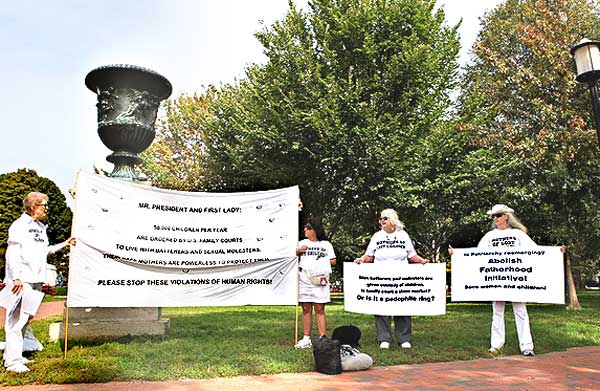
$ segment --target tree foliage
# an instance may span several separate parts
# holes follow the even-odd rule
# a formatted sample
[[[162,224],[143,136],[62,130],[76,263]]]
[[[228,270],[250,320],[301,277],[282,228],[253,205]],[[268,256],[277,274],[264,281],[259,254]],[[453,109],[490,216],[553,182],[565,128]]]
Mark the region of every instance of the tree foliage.
[[[167,101],[165,115],[157,125],[156,132],[156,140],[150,148],[141,154],[143,170],[155,186],[166,188],[191,191],[198,191],[202,186],[202,181],[205,176],[205,132],[209,106],[213,99],[216,92],[214,89],[208,89],[203,95],[181,96],[174,100]]]
[[[402,212],[419,207],[423,202],[423,176],[429,173],[419,165],[428,147],[426,137],[442,125],[450,103],[449,95],[455,84],[457,73],[456,55],[459,49],[456,27],[450,27],[445,23],[443,10],[434,11],[434,1],[392,0],[314,0],[307,12],[301,12],[292,5],[285,19],[256,34],[263,47],[268,62],[247,68],[247,77],[236,85],[223,88],[214,102],[206,133],[207,188],[218,190],[255,190],[293,185],[300,185],[305,211],[323,218],[336,248],[355,254],[364,251],[365,243],[356,239],[369,237],[375,230],[379,211],[390,206]]]
[[[265,64],[248,66],[245,79],[195,97],[182,97],[168,105],[166,121],[160,125],[157,143],[144,159],[146,170],[160,186],[189,190],[251,191],[299,184],[306,213],[320,216],[330,231],[331,239],[341,260],[361,252],[377,225],[378,211],[390,207],[398,210],[421,254],[438,260],[448,240],[457,246],[474,246],[489,222],[484,213],[492,204],[502,202],[515,207],[539,244],[568,244],[576,273],[585,274],[594,266],[600,240],[600,221],[598,212],[600,166],[586,88],[575,83],[569,49],[583,34],[596,39],[600,34],[597,5],[587,0],[508,0],[482,18],[482,28],[462,78],[459,98],[454,110],[449,95],[457,86],[457,27],[445,24],[443,8],[435,10],[434,1],[386,0],[312,0],[307,11],[297,10],[292,2],[287,17],[256,34],[267,58]]]
[[[512,167],[506,169],[503,176],[497,178],[497,200],[513,205],[520,211],[536,240],[546,244],[568,243],[576,271],[584,274],[596,264],[600,231],[599,197],[600,163],[597,141],[590,112],[589,97],[585,88],[574,81],[573,62],[569,53],[570,47],[584,35],[596,38],[600,36],[600,17],[596,3],[585,0],[508,0],[483,18],[481,31],[473,50],[473,61],[466,70],[464,90],[461,99],[462,127],[475,135],[477,145],[509,161]]]
[[[7,246],[8,230],[13,221],[17,219],[23,212],[22,201],[29,192],[38,191],[49,196],[47,215],[44,222],[47,226],[47,234],[51,244],[62,242],[70,236],[72,219],[72,212],[67,206],[65,197],[55,183],[47,178],[38,176],[34,170],[26,169],[21,169],[11,173],[0,174],[0,268],[4,269],[4,257]],[[59,273],[68,276],[68,262],[64,252],[60,252],[48,257],[48,261],[56,266]]]

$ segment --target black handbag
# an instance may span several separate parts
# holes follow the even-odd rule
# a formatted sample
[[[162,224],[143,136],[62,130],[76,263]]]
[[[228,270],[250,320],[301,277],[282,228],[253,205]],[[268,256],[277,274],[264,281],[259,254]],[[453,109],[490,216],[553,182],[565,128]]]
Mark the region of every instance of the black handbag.
[[[313,354],[315,362],[315,368],[317,372],[330,375],[342,373],[342,368],[340,352],[340,342],[337,340],[333,340],[326,336],[323,336],[313,341]]]

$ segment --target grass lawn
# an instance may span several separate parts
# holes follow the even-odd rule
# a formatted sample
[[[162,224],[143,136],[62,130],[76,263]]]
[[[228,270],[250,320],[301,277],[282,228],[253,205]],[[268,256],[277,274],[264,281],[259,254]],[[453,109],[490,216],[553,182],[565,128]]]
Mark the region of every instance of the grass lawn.
[[[60,343],[47,343],[48,326],[52,322],[60,321],[59,317],[33,322],[35,333],[45,346],[45,350],[34,355],[35,362],[29,366],[33,371],[23,374],[10,374],[0,370],[0,384],[11,385],[54,383],[105,382],[115,380],[161,380],[191,378],[196,379],[225,376],[269,374],[287,372],[304,372],[313,370],[312,349],[298,350],[293,349],[295,306],[265,306],[261,307],[221,307],[163,308],[163,316],[170,318],[171,324],[168,336],[163,338],[138,337],[103,343],[85,344],[69,343],[68,358],[64,361]],[[395,346],[387,351],[377,348],[373,316],[344,312],[342,295],[334,295],[332,303],[326,307],[330,332],[336,326],[352,324],[362,329],[361,350],[371,355],[376,366],[474,359],[492,356],[488,353],[491,318],[491,307],[489,303],[448,303],[446,316],[413,317],[413,349],[405,350]],[[583,311],[567,311],[563,305],[528,304],[536,353],[540,354],[578,346],[600,345],[600,292],[578,292]],[[507,342],[502,354],[513,355],[519,352],[511,306],[507,304],[506,313]]]

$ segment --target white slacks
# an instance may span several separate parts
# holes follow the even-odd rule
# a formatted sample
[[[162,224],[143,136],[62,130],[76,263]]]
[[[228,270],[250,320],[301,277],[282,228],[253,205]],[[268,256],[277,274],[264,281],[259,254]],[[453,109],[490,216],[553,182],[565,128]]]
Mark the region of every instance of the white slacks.
[[[533,350],[533,342],[530,329],[529,319],[525,302],[524,303],[513,302],[512,304],[519,344],[521,352],[525,350]],[[505,342],[505,323],[504,319],[505,305],[505,301],[492,301],[493,315],[491,330],[491,347],[497,349],[502,348]]]
[[[22,362],[23,344],[23,330],[26,326],[29,320],[30,316],[21,311],[21,305],[19,305],[12,314],[7,314],[5,322],[5,338],[6,342],[3,356],[5,369],[15,364]]]
[[[6,313],[5,326],[5,339],[6,341],[3,355],[4,367],[7,368],[15,364],[23,362],[23,350],[32,351],[43,350],[42,346],[37,340],[28,324],[29,321],[33,316],[22,311],[22,300],[11,314]],[[42,283],[29,284],[36,290],[41,290]]]

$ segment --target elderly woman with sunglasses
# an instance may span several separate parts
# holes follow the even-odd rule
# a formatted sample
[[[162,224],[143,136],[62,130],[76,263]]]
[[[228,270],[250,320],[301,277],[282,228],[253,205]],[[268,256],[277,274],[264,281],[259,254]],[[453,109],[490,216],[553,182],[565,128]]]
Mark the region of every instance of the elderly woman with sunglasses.
[[[410,238],[404,228],[404,224],[399,220],[398,215],[393,209],[386,209],[381,212],[380,219],[381,230],[374,234],[369,244],[365,253],[362,257],[355,259],[355,263],[386,262],[394,261],[392,262],[415,263],[425,264],[430,261],[421,257],[417,254]],[[403,348],[411,348],[411,316],[394,316],[395,334],[399,345]],[[389,349],[392,338],[391,329],[391,321],[389,316],[385,316],[375,315],[376,335],[378,341],[381,349]]]
[[[330,302],[329,275],[331,271],[331,266],[336,264],[336,257],[333,247],[329,241],[325,240],[324,231],[319,221],[313,218],[309,218],[304,227],[304,234],[306,238],[300,241],[296,250],[296,254],[299,258],[299,301],[303,310],[302,318],[303,338],[297,342],[296,348],[311,348],[312,344],[310,337],[312,326],[312,313],[314,307],[318,334],[323,337],[326,333],[327,325],[325,311],[325,303]]]
[[[478,244],[478,248],[532,247],[537,245],[527,234],[527,229],[514,214],[514,210],[503,204],[496,204],[487,213],[493,219],[493,229],[485,234]],[[514,302],[512,304],[515,319],[516,327],[521,353],[525,356],[535,356],[526,303]],[[491,329],[491,339],[489,352],[494,353],[498,352],[503,346],[505,342],[505,324],[504,319],[505,305],[504,301],[492,301],[493,315]],[[453,255],[453,250],[450,245],[448,254]],[[566,247],[562,245],[561,251],[566,253]]]
[[[47,254],[56,252],[66,246],[75,244],[75,238],[70,238],[64,242],[53,246],[49,245],[45,224],[40,221],[46,214],[48,207],[48,196],[38,192],[32,192],[27,195],[23,201],[24,213],[10,225],[8,235],[8,246],[6,252],[6,274],[5,281],[7,285],[4,289],[10,289],[14,295],[18,295],[16,308],[5,317],[5,330],[6,342],[3,356],[5,368],[9,371],[16,372],[25,372],[30,370],[25,364],[30,361],[22,356],[23,350],[24,334],[29,334],[27,330],[29,320],[34,314],[27,313],[25,308],[21,308],[24,301],[28,301],[34,290],[41,291],[42,286],[46,279],[46,270]],[[37,351],[43,348],[36,339]]]

